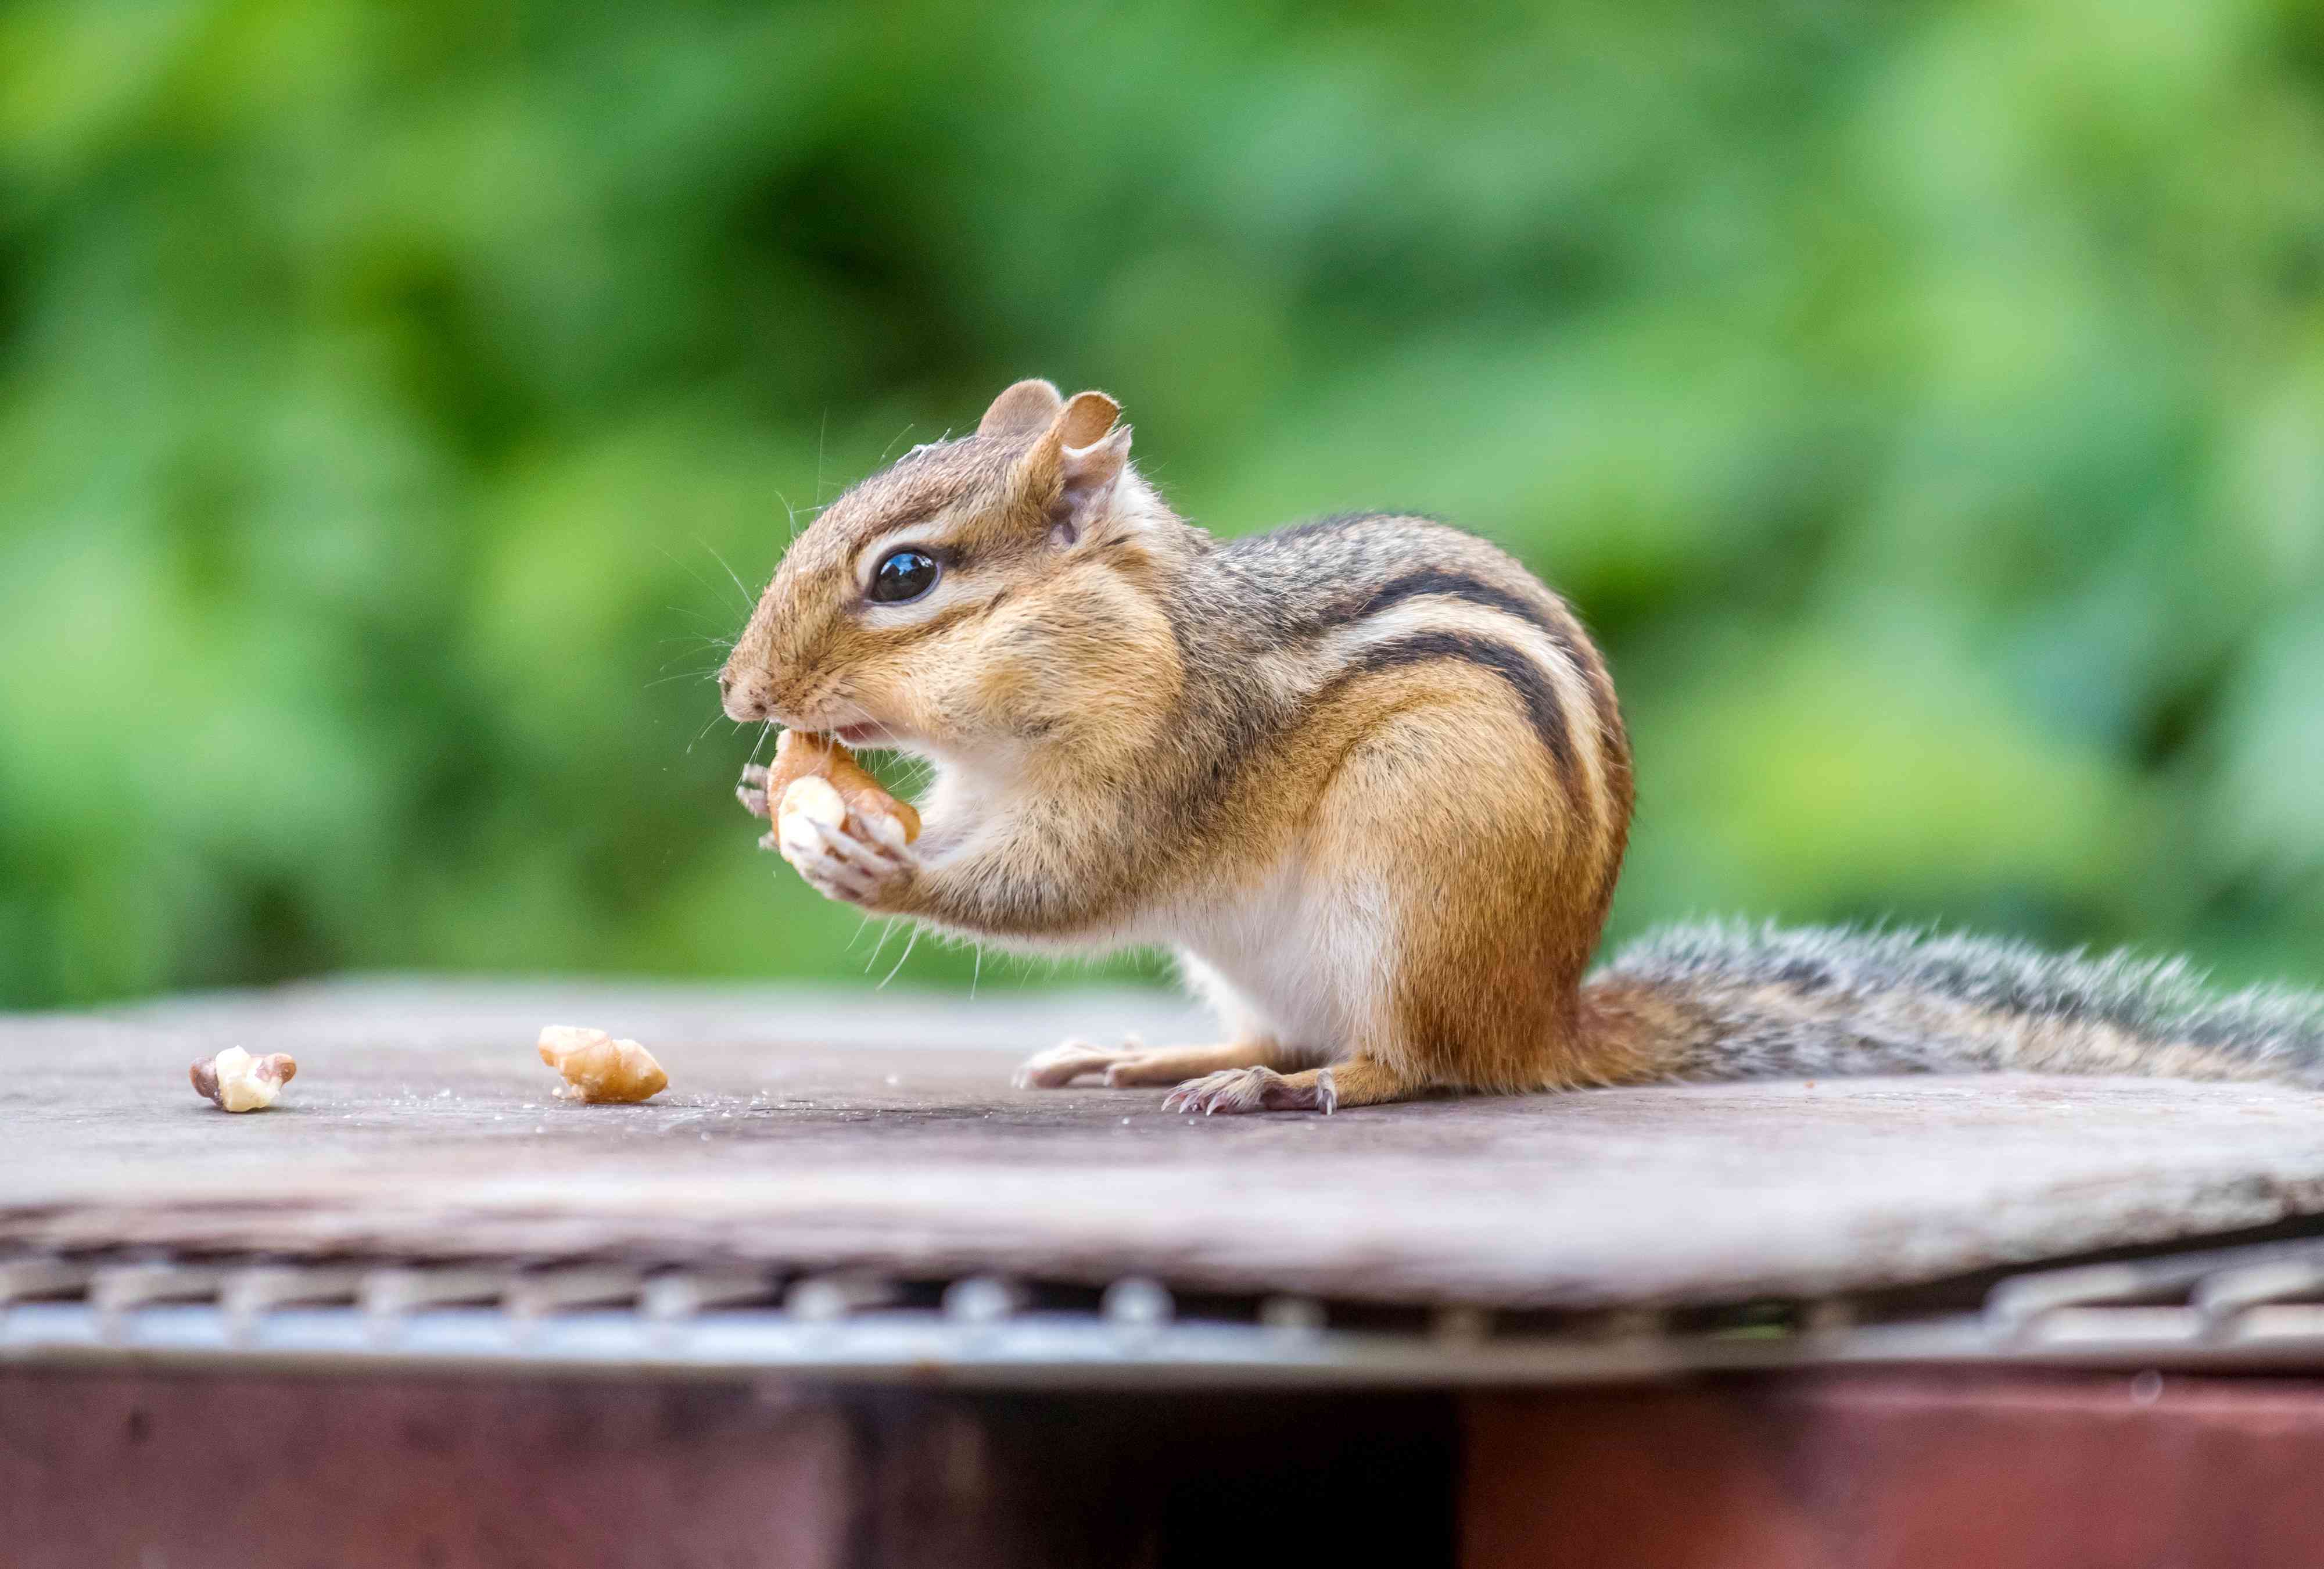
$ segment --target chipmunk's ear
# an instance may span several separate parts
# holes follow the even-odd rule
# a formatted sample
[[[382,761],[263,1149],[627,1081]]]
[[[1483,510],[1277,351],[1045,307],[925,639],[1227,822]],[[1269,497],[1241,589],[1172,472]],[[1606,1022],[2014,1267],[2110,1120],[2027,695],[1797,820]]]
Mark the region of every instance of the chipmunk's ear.
[[[1131,428],[1115,425],[1120,404],[1102,392],[1083,392],[1065,402],[1026,458],[1025,475],[1035,493],[1047,498],[1053,539],[1068,545],[1086,531],[1093,518],[1102,516],[1125,466],[1130,448]]]
[[[1098,443],[1112,428],[1120,411],[1119,402],[1102,392],[1090,391],[1077,393],[1056,412],[1051,429],[1065,449],[1087,448]]]
[[[1064,401],[1056,387],[1046,380],[1036,378],[1018,382],[1002,392],[986,411],[977,429],[978,436],[1020,436],[1044,429],[1054,420]]]

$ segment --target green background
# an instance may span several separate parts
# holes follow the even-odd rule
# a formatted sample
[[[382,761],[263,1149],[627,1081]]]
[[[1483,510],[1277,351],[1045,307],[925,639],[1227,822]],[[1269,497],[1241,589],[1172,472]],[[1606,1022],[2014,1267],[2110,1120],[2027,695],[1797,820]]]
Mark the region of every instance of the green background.
[[[15,3],[0,9],[0,1003],[35,1005],[356,967],[878,976],[903,952],[762,855],[728,791],[752,738],[719,718],[707,673],[764,578],[799,515],[895,450],[972,424],[992,392],[1032,373],[1122,399],[1146,468],[1190,516],[1227,532],[1359,506],[1430,510],[1501,539],[1572,596],[1609,645],[1637,740],[1642,807],[1618,928],[1696,911],[1941,921],[2072,943],[2187,948],[2227,976],[2324,976],[2324,13],[2310,0],[2072,0],[2018,5],[1580,1],[1568,5],[776,6]],[[922,942],[904,981],[965,981],[971,955]],[[985,984],[1049,973],[988,962]]]

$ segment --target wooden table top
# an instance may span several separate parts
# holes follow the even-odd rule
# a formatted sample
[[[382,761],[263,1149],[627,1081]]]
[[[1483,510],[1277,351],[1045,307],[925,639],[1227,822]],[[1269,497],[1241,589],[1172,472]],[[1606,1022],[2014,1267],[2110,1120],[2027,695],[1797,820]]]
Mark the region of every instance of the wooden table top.
[[[919,1278],[991,1271],[1093,1285],[1139,1273],[1180,1287],[1393,1302],[1591,1307],[1819,1296],[2263,1224],[2324,1209],[2324,1095],[2270,1086],[1994,1076],[1669,1087],[1205,1120],[1163,1113],[1160,1090],[1016,1091],[1008,1082],[1015,1060],[1068,1034],[1200,1039],[1201,1020],[1170,997],[1126,992],[936,998],[732,988],[416,981],[329,983],[73,1015],[0,1015],[0,1247],[198,1249],[295,1256],[555,1258],[869,1269]],[[670,1072],[670,1089],[638,1108],[560,1103],[531,1044],[547,1022],[590,1024],[645,1041]],[[300,1074],[274,1110],[229,1117],[193,1095],[186,1063],[228,1044],[293,1053]]]

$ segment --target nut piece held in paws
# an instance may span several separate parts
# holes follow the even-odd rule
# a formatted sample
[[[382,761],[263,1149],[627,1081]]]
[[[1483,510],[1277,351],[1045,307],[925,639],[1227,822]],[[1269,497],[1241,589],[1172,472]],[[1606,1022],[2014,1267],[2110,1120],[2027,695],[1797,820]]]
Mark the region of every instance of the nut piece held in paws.
[[[920,817],[912,806],[891,796],[854,758],[848,749],[830,735],[788,729],[780,736],[769,772],[765,795],[770,813],[779,814],[788,789],[801,778],[818,777],[835,788],[852,811],[862,817],[883,813],[902,824],[907,844],[918,839],[921,830]]]
[[[844,826],[849,812],[848,805],[836,788],[819,776],[810,775],[792,782],[779,804],[777,814],[779,829],[795,817],[801,817],[835,831]]]
[[[236,1046],[191,1064],[189,1075],[195,1091],[229,1112],[246,1112],[272,1106],[285,1084],[297,1074],[296,1061],[285,1053],[257,1057]]]
[[[617,1040],[599,1029],[551,1025],[541,1029],[537,1048],[541,1060],[562,1075],[567,1083],[553,1092],[558,1097],[586,1103],[633,1103],[645,1101],[667,1087],[668,1074],[644,1048],[633,1040]]]

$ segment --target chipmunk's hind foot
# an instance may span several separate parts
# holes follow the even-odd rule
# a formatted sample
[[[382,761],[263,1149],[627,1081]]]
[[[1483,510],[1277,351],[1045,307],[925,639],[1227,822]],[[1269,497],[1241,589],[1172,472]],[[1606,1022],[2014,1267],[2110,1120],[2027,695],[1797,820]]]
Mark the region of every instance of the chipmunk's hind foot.
[[[1028,1057],[1015,1071],[1011,1083],[1017,1088],[1065,1088],[1085,1075],[1101,1074],[1127,1055],[1127,1049],[1104,1048],[1076,1038]]]
[[[1164,1110],[1209,1114],[1268,1111],[1313,1111],[1328,1116],[1339,1109],[1410,1099],[1423,1093],[1427,1085],[1374,1059],[1360,1056],[1326,1066],[1281,1075],[1265,1066],[1220,1072],[1181,1084],[1165,1099]]]
[[[1076,1038],[1026,1059],[1012,1079],[1018,1088],[1061,1088],[1086,1075],[1099,1075],[1109,1088],[1174,1084],[1215,1070],[1247,1067],[1272,1060],[1275,1049],[1272,1041],[1240,1041],[1223,1044],[1148,1048],[1133,1035],[1118,1048],[1099,1048]]]
[[[1264,1066],[1220,1071],[1180,1084],[1164,1101],[1164,1110],[1208,1114],[1272,1111],[1314,1111],[1329,1115],[1339,1103],[1331,1068],[1313,1069],[1285,1076]]]

